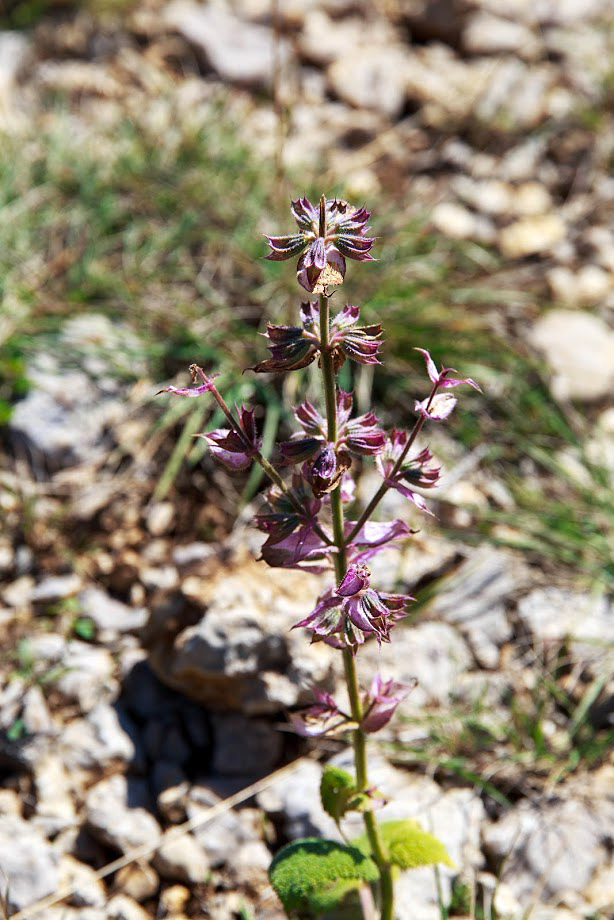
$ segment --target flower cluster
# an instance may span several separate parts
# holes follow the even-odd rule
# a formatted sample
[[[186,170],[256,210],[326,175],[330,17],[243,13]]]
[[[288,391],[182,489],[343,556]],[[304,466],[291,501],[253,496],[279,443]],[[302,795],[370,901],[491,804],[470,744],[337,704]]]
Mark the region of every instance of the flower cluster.
[[[373,261],[369,252],[375,240],[365,236],[369,229],[366,225],[371,215],[364,208],[356,209],[346,202],[337,199],[321,200],[319,210],[305,197],[292,202],[291,209],[299,229],[297,233],[279,237],[267,237],[271,251],[267,258],[274,261],[283,261],[298,256],[297,279],[300,285],[311,293],[323,293],[328,285],[334,286],[343,282],[346,270],[345,258],[361,261]]]
[[[347,359],[362,365],[380,364],[382,326],[378,323],[360,325],[360,307],[347,304],[329,319],[327,289],[344,281],[346,258],[371,262],[372,237],[367,236],[369,212],[339,200],[322,198],[317,208],[305,197],[292,202],[292,212],[299,230],[292,235],[267,237],[271,252],[266,258],[279,261],[297,257],[297,278],[304,289],[320,295],[319,300],[301,303],[299,326],[267,324],[266,335],[270,356],[252,367],[258,373],[296,371],[318,359],[327,395],[327,416],[308,399],[293,409],[299,430],[278,445],[279,471],[262,454],[254,410],[244,406],[233,411],[225,404],[212,379],[194,365],[191,369],[195,388],[168,387],[166,391],[191,397],[210,392],[224,413],[229,426],[204,434],[213,455],[233,471],[244,471],[255,458],[273,482],[254,524],[266,535],[261,556],[270,566],[305,569],[314,572],[334,571],[336,587],[324,591],[312,612],[294,625],[311,631],[312,641],[322,641],[355,654],[366,641],[388,642],[395,623],[406,615],[411,596],[384,592],[372,584],[367,562],[381,551],[413,533],[404,521],[373,522],[372,513],[388,490],[395,489],[423,512],[431,513],[422,493],[435,489],[441,474],[427,445],[414,446],[425,424],[448,418],[457,401],[451,390],[463,384],[479,390],[474,380],[452,376],[453,368],[437,367],[427,349],[416,349],[423,355],[430,384],[428,396],[415,402],[416,420],[412,430],[394,429],[387,435],[373,411],[354,415],[352,394],[336,387],[334,377]],[[345,519],[344,507],[353,501],[352,458],[372,458],[383,482],[363,513],[354,520]],[[385,724],[405,691],[392,681],[378,683],[363,700],[364,732]],[[339,712],[327,696],[317,699],[318,719],[339,716]],[[293,467],[291,477],[284,475],[288,467]]]

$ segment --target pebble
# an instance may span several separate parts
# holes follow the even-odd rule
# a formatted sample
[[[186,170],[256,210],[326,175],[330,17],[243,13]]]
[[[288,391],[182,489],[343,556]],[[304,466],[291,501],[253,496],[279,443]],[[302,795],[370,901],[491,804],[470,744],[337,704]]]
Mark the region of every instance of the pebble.
[[[147,621],[149,614],[145,608],[132,608],[110,596],[103,590],[90,585],[79,594],[79,602],[82,616],[89,618],[95,623],[98,629],[114,632],[132,632],[141,629]]]
[[[161,536],[169,531],[173,525],[175,513],[174,505],[170,502],[156,502],[149,506],[146,516],[146,525],[149,532],[152,536],[157,537]]]
[[[525,59],[531,60],[536,58],[543,52],[543,44],[532,29],[523,23],[493,15],[486,11],[479,10],[469,16],[462,37],[464,49],[471,54],[495,54],[514,53]]]
[[[602,319],[585,311],[555,309],[541,315],[529,333],[529,342],[541,352],[551,373],[550,387],[555,399],[589,402],[611,394],[614,383],[614,333]]]
[[[209,872],[209,864],[204,849],[192,835],[186,834],[166,840],[169,835],[164,835],[162,844],[156,851],[153,858],[153,865],[162,878],[194,885],[204,883]]]
[[[95,870],[88,865],[77,860],[69,855],[63,855],[60,864],[60,870],[63,884],[70,885],[71,893],[68,900],[71,905],[77,907],[85,907],[102,908],[107,904],[107,895],[103,882],[96,877]]]
[[[405,72],[408,53],[402,45],[364,45],[336,59],[328,68],[327,78],[332,91],[342,100],[358,108],[372,109],[390,118],[396,118],[400,114],[405,102]]]
[[[546,253],[564,238],[566,231],[565,223],[557,213],[548,213],[525,217],[512,223],[500,230],[499,235],[499,246],[503,255],[510,259],[518,259],[537,254]]]
[[[30,599],[31,603],[46,604],[52,604],[64,600],[77,594],[81,587],[81,579],[76,573],[73,573],[61,576],[50,576],[44,579],[35,586],[31,592]]]
[[[164,19],[166,24],[182,34],[191,45],[196,48],[221,78],[227,82],[252,88],[268,88],[271,84],[274,61],[273,34],[269,28],[243,21],[222,7],[215,5],[203,6],[188,0],[175,0],[164,9]],[[277,49],[282,67],[288,53],[286,43],[282,42]]]
[[[16,816],[4,815],[0,824],[0,863],[3,879],[2,891],[9,911],[18,911],[56,891],[60,883],[59,857],[48,843],[30,823]]]
[[[155,896],[158,891],[160,884],[159,877],[153,868],[145,863],[131,863],[130,865],[122,867],[115,876],[115,885],[117,889],[137,902],[143,902]]]
[[[147,785],[144,781],[117,774],[97,782],[89,791],[86,800],[86,815],[87,827],[97,839],[125,853],[142,845],[155,843],[160,835],[159,825],[150,812],[144,806],[148,801]]]
[[[110,920],[150,920],[150,914],[135,901],[131,898],[124,894],[117,894],[110,899],[106,907],[106,917]]]
[[[579,269],[573,269],[562,266],[556,266],[549,271],[547,276],[549,285],[554,298],[563,303],[578,306],[596,305],[603,301],[614,289],[614,280],[611,273],[594,264],[582,265]]]

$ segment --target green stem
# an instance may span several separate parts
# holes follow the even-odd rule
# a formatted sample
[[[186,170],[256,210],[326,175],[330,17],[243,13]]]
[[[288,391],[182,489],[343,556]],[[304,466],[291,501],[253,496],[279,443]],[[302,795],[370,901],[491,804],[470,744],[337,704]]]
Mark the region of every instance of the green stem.
[[[345,648],[343,652],[344,670],[352,717],[358,726],[353,732],[353,744],[357,789],[362,791],[368,788],[368,778],[366,748],[366,736],[360,725],[363,713],[359,690],[355,659],[351,649]],[[334,444],[337,438],[337,398],[334,367],[329,344],[329,311],[328,298],[321,293],[319,300],[321,344],[321,365],[327,416],[327,439]],[[365,812],[363,816],[366,831],[374,858],[380,872],[380,898],[381,920],[393,920],[393,904],[394,894],[391,867],[387,860],[375,818],[372,812]],[[338,485],[330,494],[334,541],[337,548],[335,556],[335,573],[339,584],[347,571],[347,558],[341,490]]]

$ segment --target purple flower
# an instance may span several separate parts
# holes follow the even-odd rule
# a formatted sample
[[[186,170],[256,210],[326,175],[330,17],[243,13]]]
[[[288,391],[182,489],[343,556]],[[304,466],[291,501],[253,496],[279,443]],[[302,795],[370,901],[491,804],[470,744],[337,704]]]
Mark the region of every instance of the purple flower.
[[[259,530],[267,534],[267,539],[261,550],[262,558],[273,567],[297,567],[309,560],[326,557],[327,545],[315,531],[321,502],[313,497],[300,474],[294,474],[291,493],[283,492],[274,486],[267,495],[268,510],[256,516],[255,523]]]
[[[299,712],[290,714],[290,720],[295,731],[303,737],[311,737],[323,735],[344,726],[349,720],[348,716],[340,712],[334,699],[330,694],[314,688],[313,693],[315,702],[308,708]],[[339,715],[339,720],[332,724],[332,720]]]
[[[405,607],[412,597],[378,592],[370,587],[370,573],[365,565],[351,564],[336,591],[329,590],[321,597],[312,613],[292,628],[302,627],[312,630],[314,634],[314,641],[323,640],[330,644],[355,649],[370,636],[375,636],[379,643],[390,640],[390,630],[394,622],[405,615]]]
[[[372,412],[350,419],[353,401],[352,394],[339,390],[337,396],[337,412],[338,436],[334,446],[327,441],[327,422],[308,401],[295,410],[295,415],[307,436],[296,435],[289,441],[280,443],[279,448],[285,462],[290,464],[300,462],[318,454],[313,466],[319,465],[323,467],[327,464],[329,468],[322,480],[328,484],[320,488],[320,494],[335,487],[339,480],[339,475],[349,469],[349,458],[346,451],[360,455],[373,456],[383,449],[386,439],[385,433],[378,427],[378,419]],[[305,472],[310,482],[314,482],[313,473]],[[333,453],[335,458],[335,466],[333,470]]]
[[[466,383],[481,393],[481,389],[477,383],[470,378],[460,379],[449,378],[448,374],[456,372],[455,369],[442,367],[441,371],[437,371],[436,366],[428,350],[420,348],[416,348],[425,358],[428,376],[433,384],[438,388],[452,388]]]
[[[378,731],[388,723],[400,702],[406,697],[417,684],[416,680],[409,684],[398,682],[393,680],[383,681],[379,675],[375,675],[372,681],[370,689],[363,699],[363,717],[360,724],[364,732],[371,733]]]
[[[292,235],[277,237],[266,236],[271,251],[266,258],[275,261],[282,261],[298,256],[297,277],[300,284],[310,292],[323,293],[328,286],[336,286],[343,282],[346,269],[345,257],[358,261],[372,261],[369,251],[375,239],[364,236],[368,229],[367,224],[370,214],[363,208],[357,210],[346,202],[335,199],[327,200],[322,196],[319,208],[314,207],[308,199],[300,198],[291,203],[291,210],[300,231]]]
[[[366,562],[384,549],[389,543],[404,539],[414,533],[405,523],[399,520],[391,522],[381,522],[367,521],[361,528],[351,542],[347,546],[349,560],[356,564]],[[345,535],[347,540],[356,525],[355,521],[345,521]]]
[[[394,474],[394,469],[405,449],[409,439],[409,433],[394,429],[389,437],[383,450],[376,458],[376,466],[388,486],[396,490],[406,497],[424,512],[432,514],[421,496],[408,487],[405,483],[424,489],[434,488],[440,477],[440,469],[436,467],[429,467],[428,463],[433,459],[431,453],[427,447],[414,457],[404,460],[399,470]]]
[[[382,331],[380,323],[367,326],[356,326],[359,315],[359,306],[346,305],[335,318],[331,324],[330,346],[333,351],[333,357],[337,371],[342,366],[346,357],[358,363],[365,365],[380,364],[377,355],[382,343],[378,340]]]
[[[198,435],[208,441],[212,454],[228,468],[234,471],[244,470],[249,466],[256,452],[260,449],[261,441],[257,436],[254,416],[256,411],[242,407],[239,413],[239,426],[241,433],[233,429],[218,429],[203,435]]]
[[[159,391],[156,395],[165,392],[169,392],[178,395],[190,397],[196,397],[215,390],[214,379],[219,376],[218,373],[209,378],[199,366],[192,364],[189,369],[194,383],[199,376],[203,380],[203,384],[199,387],[181,388],[170,386]]]
[[[327,442],[312,462],[308,462],[303,469],[303,474],[305,478],[311,485],[314,495],[319,498],[335,489],[339,484],[342,477],[351,465],[351,459],[345,451],[336,449]]]

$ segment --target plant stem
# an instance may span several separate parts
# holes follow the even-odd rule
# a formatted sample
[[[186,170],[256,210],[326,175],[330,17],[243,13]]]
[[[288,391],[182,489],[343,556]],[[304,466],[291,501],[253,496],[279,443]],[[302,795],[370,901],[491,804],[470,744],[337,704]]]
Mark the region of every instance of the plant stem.
[[[420,432],[426,420],[424,416],[420,415],[416,422],[405,447],[402,453],[395,464],[388,480],[384,481],[360,516],[347,538],[347,542],[351,542],[357,535],[366,522],[369,520],[373,512],[391,486],[387,483],[393,480],[400,469],[406,457],[416,438]],[[438,384],[434,384],[427,405],[427,411],[430,406],[438,388]]]
[[[347,687],[352,717],[359,727],[353,731],[353,744],[357,789],[362,791],[368,788],[368,780],[365,733],[360,727],[363,711],[359,691],[355,659],[351,649],[345,648],[342,653]],[[337,399],[334,366],[329,344],[329,308],[327,295],[321,294],[319,300],[321,343],[321,365],[327,416],[327,440],[334,444],[337,437]],[[362,815],[374,859],[380,871],[380,900],[381,920],[393,920],[393,885],[391,867],[387,860],[373,813],[368,811]],[[334,541],[337,548],[335,559],[335,573],[339,584],[347,570],[346,542],[344,534],[344,522],[340,488],[338,485],[330,494]]]

